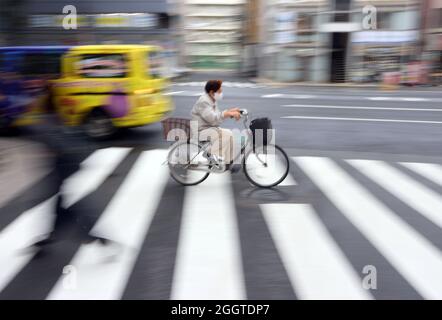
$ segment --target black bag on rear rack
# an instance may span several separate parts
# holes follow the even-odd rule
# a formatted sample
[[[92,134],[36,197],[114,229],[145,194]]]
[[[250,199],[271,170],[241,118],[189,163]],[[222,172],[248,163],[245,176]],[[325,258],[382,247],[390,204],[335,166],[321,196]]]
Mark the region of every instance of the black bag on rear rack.
[[[265,117],[266,118],[257,118],[251,121],[250,126],[250,130],[252,131],[253,137],[253,146],[262,146],[262,145],[266,146],[272,139],[272,124],[270,119]]]

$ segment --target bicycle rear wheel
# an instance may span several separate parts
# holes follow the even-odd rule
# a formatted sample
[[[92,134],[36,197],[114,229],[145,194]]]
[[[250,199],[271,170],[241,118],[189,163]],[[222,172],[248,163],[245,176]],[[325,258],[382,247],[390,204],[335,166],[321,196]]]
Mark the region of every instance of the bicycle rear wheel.
[[[181,184],[185,186],[189,186],[196,185],[204,181],[208,177],[210,173],[203,171],[195,170],[198,166],[198,164],[193,164],[192,161],[196,156],[202,152],[202,148],[199,144],[183,142],[175,145],[170,151],[168,155],[168,162],[170,174],[174,180]]]
[[[262,188],[270,188],[278,185],[287,177],[289,170],[289,160],[287,155],[283,149],[276,145],[268,145],[266,146],[256,146],[254,151],[252,147],[251,150],[244,156],[243,163],[244,173],[250,182],[255,185]]]

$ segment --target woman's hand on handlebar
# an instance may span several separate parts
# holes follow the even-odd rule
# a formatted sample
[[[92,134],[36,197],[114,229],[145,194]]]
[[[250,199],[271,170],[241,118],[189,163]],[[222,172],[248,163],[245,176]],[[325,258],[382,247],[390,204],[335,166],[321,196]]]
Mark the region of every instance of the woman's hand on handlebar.
[[[235,118],[235,120],[239,120],[241,117],[240,109],[238,108],[233,108],[225,111],[224,116],[226,117]]]

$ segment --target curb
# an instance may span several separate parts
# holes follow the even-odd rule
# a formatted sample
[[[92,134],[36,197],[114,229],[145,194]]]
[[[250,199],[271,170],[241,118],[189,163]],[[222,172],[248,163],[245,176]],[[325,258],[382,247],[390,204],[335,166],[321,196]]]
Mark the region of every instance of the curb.
[[[398,85],[386,84],[382,83],[376,84],[369,84],[347,83],[327,83],[305,82],[277,82],[269,79],[261,78],[251,78],[250,81],[259,84],[268,86],[279,87],[301,87],[334,88],[348,88],[371,89],[377,89],[383,91],[395,91],[408,90],[412,89],[416,91],[427,92],[428,87],[410,87]],[[431,88],[442,88],[439,86],[434,86]]]
[[[252,78],[251,81],[252,82],[269,86],[292,87],[318,87],[352,88],[382,88],[382,84],[368,84],[346,83],[328,83],[306,82],[278,82],[267,79],[261,78]]]

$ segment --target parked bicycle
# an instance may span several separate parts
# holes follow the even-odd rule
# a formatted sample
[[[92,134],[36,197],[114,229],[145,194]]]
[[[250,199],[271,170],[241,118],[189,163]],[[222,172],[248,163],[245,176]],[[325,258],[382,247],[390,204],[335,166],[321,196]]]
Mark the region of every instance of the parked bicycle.
[[[278,185],[287,177],[289,170],[289,160],[287,155],[283,149],[275,144],[270,143],[271,137],[267,133],[272,131],[271,121],[266,118],[261,118],[255,119],[249,123],[249,113],[245,108],[240,111],[246,133],[244,143],[241,145],[240,152],[233,157],[235,162],[241,157],[240,161],[245,175],[250,182],[256,186],[263,188],[270,188]],[[226,171],[225,164],[217,162],[209,161],[212,144],[210,140],[200,141],[193,141],[189,139],[185,139],[185,141],[179,141],[174,144],[168,154],[167,161],[172,178],[181,184],[187,186],[196,185],[202,182],[212,173],[221,173]],[[190,120],[184,119],[171,118],[163,121],[166,137],[170,129],[178,128],[185,130],[185,134],[190,138]],[[261,137],[257,134],[261,129],[263,134]]]

